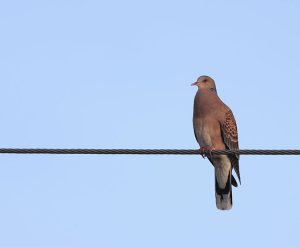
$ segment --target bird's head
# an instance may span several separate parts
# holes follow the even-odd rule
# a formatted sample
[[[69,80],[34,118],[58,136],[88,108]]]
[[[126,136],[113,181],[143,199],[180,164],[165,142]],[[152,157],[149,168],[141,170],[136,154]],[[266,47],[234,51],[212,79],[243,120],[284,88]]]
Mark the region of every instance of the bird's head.
[[[197,81],[191,84],[191,86],[196,86],[200,89],[206,89],[211,90],[216,92],[216,86],[214,81],[211,77],[203,75],[203,76],[198,77]]]

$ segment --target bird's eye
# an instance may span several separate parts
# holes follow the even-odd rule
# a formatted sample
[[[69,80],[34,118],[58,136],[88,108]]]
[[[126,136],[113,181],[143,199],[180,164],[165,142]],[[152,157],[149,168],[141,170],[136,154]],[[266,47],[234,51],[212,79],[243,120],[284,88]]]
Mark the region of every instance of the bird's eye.
[[[203,82],[206,83],[207,81],[207,79],[204,79]]]

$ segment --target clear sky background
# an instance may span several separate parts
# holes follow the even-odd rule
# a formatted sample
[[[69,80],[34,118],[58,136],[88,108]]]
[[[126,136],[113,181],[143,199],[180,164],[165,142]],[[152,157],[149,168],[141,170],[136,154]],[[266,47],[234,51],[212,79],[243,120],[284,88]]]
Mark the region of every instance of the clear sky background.
[[[196,89],[189,86],[200,75],[207,74],[215,79],[220,97],[232,108],[237,121],[241,148],[300,148],[299,83],[300,45],[300,2],[295,0],[251,1],[91,1],[12,1],[0,2],[0,81],[1,147],[44,148],[198,148],[192,129],[192,106]],[[300,212],[299,176],[300,172],[300,156],[242,156],[240,161],[242,185],[233,191],[233,210],[224,212],[215,208],[213,167],[199,156],[172,156],[0,155],[0,246],[10,247],[97,246],[161,247],[170,246],[299,246]]]

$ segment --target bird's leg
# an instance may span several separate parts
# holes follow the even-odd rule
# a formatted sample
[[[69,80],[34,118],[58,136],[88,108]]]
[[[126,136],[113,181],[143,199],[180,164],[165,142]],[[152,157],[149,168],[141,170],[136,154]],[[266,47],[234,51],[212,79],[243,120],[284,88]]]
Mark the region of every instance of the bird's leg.
[[[210,148],[209,146],[207,150],[208,154],[207,157],[210,158],[212,157],[212,151],[216,149],[212,146],[210,146]]]
[[[210,158],[212,157],[212,151],[216,149],[212,146],[202,146],[204,147],[200,147],[200,153],[203,158],[207,157]]]
[[[200,150],[199,151],[202,157],[205,158],[206,157],[205,152],[205,147],[204,146],[200,147]]]

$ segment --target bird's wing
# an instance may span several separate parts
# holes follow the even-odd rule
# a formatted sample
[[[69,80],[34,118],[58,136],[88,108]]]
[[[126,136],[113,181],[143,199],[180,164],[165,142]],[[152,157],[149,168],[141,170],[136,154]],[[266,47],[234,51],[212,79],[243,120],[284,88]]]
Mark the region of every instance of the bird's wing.
[[[229,150],[239,149],[238,138],[238,134],[236,122],[233,114],[231,110],[230,109],[225,113],[225,117],[224,119],[221,123],[222,137],[224,142],[226,146]],[[231,154],[233,155],[229,155],[229,157],[232,163],[232,165],[237,175],[240,182],[241,183],[239,168],[239,155],[237,154]]]

